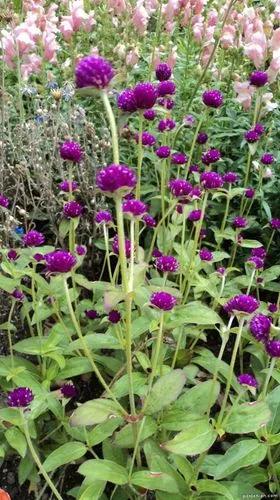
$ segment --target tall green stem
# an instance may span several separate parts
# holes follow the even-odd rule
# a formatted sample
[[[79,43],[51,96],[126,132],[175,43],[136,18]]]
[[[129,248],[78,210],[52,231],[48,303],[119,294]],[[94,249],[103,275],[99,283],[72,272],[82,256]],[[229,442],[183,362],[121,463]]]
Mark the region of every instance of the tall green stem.
[[[122,198],[118,196],[115,199],[116,210],[117,226],[118,236],[119,256],[122,278],[123,291],[127,294],[128,288],[127,264],[125,246],[125,241],[124,226],[122,206]]]
[[[185,178],[187,178],[189,171],[195,146],[197,138],[199,132],[205,117],[203,113],[197,125],[196,129],[194,133],[193,140],[191,146],[189,157],[187,162],[185,174]]]
[[[142,411],[144,413],[147,406],[153,383],[157,370],[161,347],[163,339],[164,314],[164,312],[161,312],[160,318],[159,329],[156,344],[155,350],[152,363],[152,369],[150,377],[149,382],[146,399],[145,400]]]
[[[276,358],[272,358],[270,364],[270,366],[268,371],[263,389],[263,390],[260,397],[263,399],[265,399],[267,392],[267,391],[272,375],[275,366],[276,360]]]
[[[109,244],[109,240],[108,229],[106,226],[106,224],[103,224],[103,231],[105,247],[106,254],[106,258],[109,275],[110,281],[113,285],[113,279],[110,260]]]
[[[108,95],[106,91],[101,91],[101,97],[103,102],[110,126],[112,143],[113,155],[113,160],[115,164],[119,164],[119,153],[118,138],[118,134],[115,119],[109,99]]]

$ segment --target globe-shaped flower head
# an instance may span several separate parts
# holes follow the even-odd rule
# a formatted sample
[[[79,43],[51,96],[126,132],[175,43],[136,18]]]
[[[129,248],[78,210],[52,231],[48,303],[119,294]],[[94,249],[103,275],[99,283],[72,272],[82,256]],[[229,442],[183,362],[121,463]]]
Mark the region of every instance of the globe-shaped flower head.
[[[145,203],[140,200],[134,199],[130,199],[132,200],[125,200],[123,203],[122,207],[124,214],[126,214],[131,217],[140,217],[145,213],[147,212],[147,207]]]
[[[199,251],[199,256],[202,261],[206,261],[210,262],[213,258],[213,253],[209,250],[206,248],[204,248]]]
[[[133,89],[135,101],[138,109],[148,109],[153,107],[156,101],[157,97],[158,96],[156,87],[151,83],[149,82],[145,82],[141,83],[138,83]]]
[[[81,147],[79,143],[72,141],[65,141],[60,147],[60,155],[62,159],[73,162],[74,163],[78,163],[82,160],[83,156],[83,152]]]
[[[188,215],[188,220],[193,221],[191,222],[196,222],[200,220],[202,215],[202,211],[199,209],[194,209],[196,210],[192,210]]]
[[[56,250],[45,255],[45,258],[47,266],[47,270],[52,273],[66,273],[70,271],[75,266],[76,262],[76,257],[71,254],[71,253],[64,250]]]
[[[261,162],[265,165],[269,165],[273,164],[273,163],[275,160],[274,156],[272,155],[274,154],[268,153],[264,153],[261,158]]]
[[[206,143],[208,139],[208,134],[204,132],[199,132],[197,136],[196,142],[198,143],[196,144],[202,145]]]
[[[156,141],[156,140],[155,136],[150,133],[146,131],[143,131],[141,135],[142,137],[142,145],[145,146],[151,146],[155,145]],[[139,135],[137,132],[135,135],[135,140],[138,144],[139,142]]]
[[[119,255],[119,240],[117,235],[113,238],[112,250],[114,254]],[[127,239],[125,239],[125,254],[127,258],[129,258],[131,254],[131,241]]]
[[[23,238],[23,242],[26,246],[31,247],[35,246],[36,247],[42,245],[45,241],[45,237],[42,233],[35,230],[31,230],[25,234]]]
[[[238,177],[239,178],[237,173],[230,171],[223,175],[223,178],[224,182],[229,183],[227,184],[232,184],[238,181]]]
[[[220,188],[222,187],[224,182],[222,176],[216,172],[210,171],[212,172],[203,172],[200,176],[200,181],[202,185],[205,189],[215,189]]]
[[[62,394],[65,398],[73,398],[77,396],[78,394],[78,392],[76,386],[72,383],[68,382],[68,383],[63,384],[60,390]]]
[[[19,387],[15,389],[8,393],[7,403],[9,407],[25,408],[30,405],[34,398],[34,396],[30,388],[26,387]]]
[[[263,314],[259,313],[259,314],[254,315],[249,324],[249,329],[251,333],[257,341],[261,341],[263,342],[267,340],[270,332],[271,324],[271,319],[267,316]]]
[[[151,295],[150,300],[151,305],[163,311],[169,311],[173,309],[177,302],[177,298],[172,295],[166,292],[162,291],[158,292],[155,292]]]
[[[8,207],[10,203],[10,202],[7,197],[6,197],[2,194],[0,194],[0,206],[2,206],[4,208],[8,208]]]
[[[176,91],[176,86],[174,82],[170,80],[166,80],[168,81],[163,81],[158,84],[157,88],[158,96],[160,97],[164,97],[168,95],[174,95]]]
[[[252,375],[248,374],[242,374],[238,376],[237,379],[240,385],[245,386],[256,388],[258,387],[258,383],[256,379]]]
[[[211,149],[203,153],[201,159],[204,164],[209,165],[218,161],[221,157],[221,153],[219,150],[215,149]]]
[[[82,214],[84,209],[83,206],[76,201],[74,200],[72,200],[64,204],[63,211],[63,215],[67,218],[74,218],[78,217]]]
[[[223,103],[223,94],[218,90],[212,89],[214,90],[208,90],[203,93],[202,98],[204,104],[209,107],[215,108],[219,108]]]
[[[133,170],[131,170],[128,166],[124,165],[115,164],[111,164],[98,172],[96,176],[96,183],[98,188],[109,196],[113,196],[115,194],[120,194],[123,196],[127,194],[135,187],[136,183],[136,176]]]
[[[250,80],[250,84],[255,86],[258,87],[263,87],[268,81],[268,75],[265,71],[261,71],[257,70],[251,73],[249,80]]]
[[[233,227],[237,228],[237,229],[241,228],[245,228],[247,225],[247,219],[245,217],[237,216],[236,216],[233,221]]]
[[[142,220],[147,227],[156,227],[157,225],[157,223],[153,216],[147,213],[142,216]]]
[[[156,259],[155,267],[156,265],[157,270],[164,272],[175,272],[178,270],[179,266],[178,260],[175,257],[171,256],[166,256],[162,255]]]
[[[169,157],[171,152],[171,148],[167,146],[161,146],[155,151],[157,156],[162,159],[168,158]]]
[[[172,154],[172,161],[171,159],[172,164],[178,165],[182,165],[186,163],[188,159],[187,155],[183,153],[179,152],[176,152]]]
[[[254,197],[255,193],[255,192],[254,188],[250,187],[245,189],[245,193],[244,193],[246,198],[251,199]]]
[[[90,55],[83,58],[78,62],[75,69],[76,83],[77,88],[92,87],[99,89],[103,89],[107,87],[114,76],[114,71],[110,63],[105,59],[101,57],[97,56]]]
[[[233,313],[239,313],[252,314],[259,306],[259,302],[253,297],[249,295],[241,294],[235,296],[228,301],[224,306],[224,310],[228,313],[232,314]]]
[[[137,110],[137,106],[134,94],[134,90],[129,88],[128,88],[124,90],[118,95],[117,102],[118,108],[125,112],[133,112]]]
[[[169,181],[169,188],[173,196],[177,197],[178,198],[182,198],[186,197],[191,194],[192,189],[192,185],[187,181],[183,179],[174,179]]]
[[[71,189],[72,193],[78,189],[78,184],[76,181],[72,181],[64,180],[58,186],[61,191],[69,193]]]
[[[266,343],[266,352],[272,357],[280,357],[280,340],[276,339],[272,340],[268,340]]]
[[[176,127],[176,123],[173,119],[169,118],[167,118],[159,121],[158,128],[159,132],[171,131],[172,130]]]
[[[272,218],[270,221],[270,225],[273,230],[280,230],[280,218]]]
[[[156,117],[156,111],[153,109],[146,109],[148,110],[144,111],[143,115],[145,119],[149,121],[153,121]]]
[[[104,210],[97,212],[95,218],[95,222],[98,224],[110,224],[113,222],[113,218],[111,212]]]
[[[249,131],[245,132],[244,136],[245,140],[249,143],[254,143],[260,140],[260,134],[254,129],[250,129]]]
[[[172,71],[170,66],[166,63],[162,63],[158,64],[155,71],[156,75],[156,77],[159,81],[163,81],[167,80],[171,77]]]

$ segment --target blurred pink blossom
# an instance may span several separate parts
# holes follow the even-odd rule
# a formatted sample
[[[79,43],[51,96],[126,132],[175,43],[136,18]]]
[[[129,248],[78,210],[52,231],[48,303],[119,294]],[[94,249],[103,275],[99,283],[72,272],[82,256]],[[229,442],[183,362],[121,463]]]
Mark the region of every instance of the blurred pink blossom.
[[[83,0],[75,0],[69,4],[70,10],[70,15],[66,15],[62,16],[62,20],[59,28],[64,38],[68,41],[70,40],[73,34],[81,29],[87,32],[89,32],[96,22],[95,21],[92,13],[86,13],[84,9],[84,4]]]
[[[146,9],[143,4],[143,0],[138,0],[135,8],[133,14],[132,21],[135,28],[138,33],[142,35],[145,33],[148,23],[149,19],[149,15]]]
[[[237,94],[237,98],[236,99],[242,106],[244,110],[248,110],[251,106],[252,101],[252,97],[255,91],[255,87],[251,86],[249,82],[250,81],[240,82],[238,81],[234,83],[234,89]]]

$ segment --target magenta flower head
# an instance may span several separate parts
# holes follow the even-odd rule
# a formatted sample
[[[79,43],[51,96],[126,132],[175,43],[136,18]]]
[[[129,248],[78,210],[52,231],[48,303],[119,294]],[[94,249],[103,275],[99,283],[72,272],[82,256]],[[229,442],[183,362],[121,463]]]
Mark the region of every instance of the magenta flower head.
[[[273,303],[270,303],[268,306],[268,311],[273,314],[277,312],[278,311],[278,307],[277,304]]]
[[[265,345],[266,349],[266,352],[272,357],[280,357],[280,340],[268,340]]]
[[[68,273],[75,266],[77,261],[75,256],[68,252],[64,250],[56,250],[45,255],[45,258],[48,272],[55,273]]]
[[[194,173],[199,172],[200,168],[199,170],[199,165],[195,164],[191,165],[190,166],[189,171],[190,173]]]
[[[167,80],[171,77],[172,71],[170,66],[166,63],[161,63],[157,65],[155,72],[157,80],[158,80],[161,82]]]
[[[111,310],[108,315],[108,319],[111,323],[116,324],[121,320],[121,314],[116,310]]]
[[[199,209],[195,209],[197,210],[192,210],[188,215],[188,220],[193,221],[191,222],[196,222],[200,220],[202,215],[202,211]]]
[[[274,230],[279,230],[280,228],[280,219],[278,218],[272,218],[269,223],[270,223],[271,228]]]
[[[34,396],[30,388],[26,387],[19,387],[15,389],[8,393],[7,403],[9,407],[25,408],[28,407],[33,400]]]
[[[201,173],[200,177],[200,181],[202,185],[205,189],[215,189],[220,188],[222,187],[224,182],[222,176],[216,172],[210,171],[212,172],[205,172]]]
[[[245,132],[244,136],[245,140],[249,143],[254,143],[260,140],[260,134],[254,129],[248,130],[250,131]]]
[[[35,253],[33,256],[33,258],[34,258],[36,262],[41,263],[39,262],[45,261],[45,258],[43,254],[39,253]]]
[[[175,306],[177,302],[177,301],[176,297],[166,292],[162,291],[158,292],[155,292],[151,295],[150,300],[151,305],[163,311],[168,311],[172,310]]]
[[[245,228],[247,225],[247,219],[245,217],[237,216],[233,219],[233,220],[232,224],[234,228]]]
[[[167,146],[161,146],[155,151],[157,156],[162,159],[168,158],[169,157],[171,152],[171,148]]]
[[[187,155],[183,154],[185,153],[178,152],[176,152],[172,154],[172,161],[171,159],[172,164],[178,165],[182,165],[186,163],[188,159]]]
[[[78,184],[76,181],[72,181],[64,180],[58,186],[61,191],[66,192],[70,192],[70,187],[72,192],[76,191],[78,188]]]
[[[131,217],[140,217],[147,212],[147,207],[145,203],[140,200],[134,199],[130,199],[132,200],[126,200],[123,202],[122,209],[124,213]]]
[[[232,298],[224,305],[224,309],[227,313],[232,314],[244,313],[245,314],[252,314],[259,306],[259,302],[253,297],[249,295],[241,294]]]
[[[207,90],[209,91],[205,91],[202,95],[202,99],[204,104],[209,107],[215,108],[219,108],[223,103],[223,94],[218,90]]]
[[[251,187],[247,188],[245,190],[245,197],[249,199],[252,199],[253,198],[255,194],[255,190]]]
[[[213,163],[216,163],[221,158],[221,154],[219,150],[215,149],[211,149],[203,153],[201,159],[204,164],[209,165]]]
[[[225,275],[226,273],[226,268],[221,266],[217,268],[217,272],[221,277]]]
[[[139,83],[135,86],[133,91],[136,104],[138,109],[149,109],[153,107],[155,103],[158,96],[157,90],[156,86],[149,82],[142,82],[144,83]]]
[[[137,110],[137,106],[134,94],[134,90],[129,88],[128,88],[124,90],[118,95],[117,102],[118,108],[125,112],[133,112]]]
[[[82,160],[83,156],[83,152],[81,147],[79,143],[72,141],[65,141],[60,147],[60,155],[63,160],[65,160],[70,161],[74,163],[78,163]]]
[[[204,248],[199,251],[199,256],[202,261],[206,261],[210,262],[213,258],[213,253],[206,248]]]
[[[42,233],[35,230],[31,230],[25,234],[23,238],[23,242],[26,246],[31,247],[36,247],[42,245],[45,241],[45,237]]]
[[[142,220],[148,228],[149,227],[156,227],[157,225],[157,223],[155,219],[149,214],[147,213],[142,216]]]
[[[156,117],[156,111],[153,109],[146,109],[148,110],[144,111],[143,115],[145,119],[149,121],[153,121]]]
[[[168,110],[172,110],[175,104],[174,100],[168,97],[166,98],[160,97],[157,102],[158,104],[159,105],[163,107]]]
[[[260,123],[256,123],[256,124],[253,130],[259,134],[260,137],[265,131],[265,127]]]
[[[258,387],[258,383],[256,379],[252,375],[248,374],[242,374],[238,376],[237,379],[240,385],[245,386],[256,388]]]
[[[114,76],[114,71],[110,63],[105,59],[101,57],[97,56],[90,55],[81,59],[77,64],[75,69],[76,83],[76,88],[93,87],[99,89],[103,89],[107,87]]]
[[[265,258],[267,254],[266,249],[262,246],[263,247],[253,248],[251,251],[251,256],[256,257],[258,257],[262,259],[266,259]]]
[[[123,196],[129,193],[136,185],[136,176],[133,170],[132,170],[126,165],[111,164],[98,172],[96,176],[96,183],[98,188],[109,196],[116,194],[120,194]]]
[[[85,313],[86,317],[91,320],[94,320],[98,318],[99,316],[97,311],[95,310],[86,310]]]
[[[223,179],[225,183],[232,184],[238,181],[239,178],[237,173],[230,171],[223,175]]]
[[[251,73],[249,80],[251,85],[253,85],[257,87],[263,87],[268,81],[268,76],[266,72],[265,71],[261,71],[257,70]]]
[[[109,211],[104,210],[96,213],[95,220],[96,223],[99,224],[104,224],[109,225],[113,222],[113,218],[111,212]]]
[[[84,207],[74,200],[72,200],[64,204],[63,209],[63,214],[65,217],[70,219],[73,218],[79,217],[83,213]]]
[[[87,247],[84,245],[77,245],[75,249],[75,250],[77,254],[77,255],[82,256],[86,255],[87,251]]]
[[[267,340],[270,332],[271,325],[271,321],[269,317],[263,314],[259,313],[259,314],[254,315],[249,324],[249,329],[254,338],[258,341],[262,341],[263,342]]]
[[[68,398],[72,398],[77,397],[78,393],[77,389],[75,385],[69,382],[64,384],[63,384],[60,389],[61,392],[64,397],[70,399]]]
[[[176,91],[176,86],[174,82],[170,80],[165,80],[167,81],[162,81],[158,84],[157,89],[159,98],[160,97],[164,97],[168,95],[174,95]]]
[[[25,297],[24,293],[21,291],[17,289],[15,289],[11,294],[11,295],[15,300],[19,301],[23,301]]]
[[[16,250],[14,249],[10,249],[7,253],[7,258],[12,261],[18,260],[17,259],[19,256]]]
[[[0,192],[0,206],[2,206],[4,208],[8,208],[8,207],[10,203],[10,202],[7,197],[6,197],[2,194]]]
[[[247,261],[248,264],[253,266],[256,269],[263,269],[264,265],[264,260],[261,258],[257,256],[252,256],[248,258]]]
[[[208,136],[207,133],[203,132],[199,132],[197,136],[196,143],[197,141],[197,144],[201,145],[205,144],[208,140]]]
[[[156,139],[153,135],[146,131],[143,131],[142,134],[142,145],[145,146],[151,146],[155,145],[156,141]],[[135,135],[135,140],[138,144],[139,142],[139,135],[137,132]]]
[[[164,273],[169,272],[175,272],[177,271],[179,267],[179,263],[177,259],[175,257],[171,256],[166,256],[162,255],[156,259],[155,267],[156,265],[157,270],[164,272]]]
[[[192,185],[187,181],[183,179],[174,179],[169,181],[169,188],[173,196],[180,198],[186,197],[191,193],[192,189]]]
[[[261,158],[261,162],[265,165],[269,165],[273,164],[275,160],[274,156],[270,153],[264,153]]]
[[[171,131],[172,130],[176,127],[176,123],[173,119],[169,118],[165,118],[167,119],[160,120],[159,125],[158,123],[158,128],[159,132]]]
[[[112,249],[113,253],[117,255],[119,255],[119,243],[118,236],[116,235],[113,240]],[[126,239],[125,242],[125,253],[127,258],[129,258],[131,254],[131,244],[130,240]]]

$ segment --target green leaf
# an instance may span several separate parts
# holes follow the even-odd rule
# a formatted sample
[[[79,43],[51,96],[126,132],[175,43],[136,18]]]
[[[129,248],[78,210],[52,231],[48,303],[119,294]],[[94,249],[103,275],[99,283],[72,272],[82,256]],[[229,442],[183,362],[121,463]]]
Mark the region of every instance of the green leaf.
[[[198,414],[192,413],[180,408],[173,407],[173,408],[167,410],[163,415],[161,421],[161,426],[166,429],[170,431],[180,431],[185,429],[189,427],[190,423],[195,421],[204,420],[204,416]]]
[[[216,493],[229,500],[235,500],[235,499],[228,489],[220,483],[210,479],[203,479],[198,481],[195,485],[199,494],[204,493]]]
[[[261,274],[261,277],[266,281],[264,282],[269,282],[275,280],[276,278],[277,280],[280,275],[280,265],[274,265],[269,268],[265,269]]]
[[[134,432],[135,428],[135,424],[129,423],[118,432],[114,435],[114,441],[115,445],[124,448],[133,448],[135,444],[135,437]],[[144,416],[145,420],[140,437],[140,442],[141,442],[156,433],[157,427],[157,422],[150,417],[145,417]]]
[[[111,386],[112,391],[118,399],[125,396],[129,393],[129,389],[128,374],[124,375]],[[133,388],[134,394],[137,394],[139,396],[144,396],[146,389],[145,384],[147,380],[147,376],[142,373],[135,372],[132,374]]]
[[[238,434],[245,434],[251,432],[255,432],[267,423],[271,417],[271,413],[268,406],[265,402],[261,401],[257,401],[252,403],[245,403],[240,405],[235,409],[232,412],[226,422],[223,426],[225,431],[229,433]]]
[[[195,409],[195,412],[203,414],[207,411],[209,405],[212,407],[217,399],[220,391],[220,384],[216,381],[214,384],[212,380],[207,380],[209,381],[202,382],[195,386],[190,389],[187,389],[185,393],[180,397],[176,403],[176,408],[180,408],[186,410],[191,410]],[[211,401],[209,400],[211,395]]]
[[[112,435],[115,430],[123,423],[123,419],[121,418],[116,417],[105,421],[105,422],[99,424],[90,431],[87,436],[89,445],[91,447],[95,446],[103,441],[108,437]]]
[[[79,459],[84,456],[87,451],[87,447],[82,442],[69,442],[64,444],[52,452],[43,463],[43,466],[47,472],[52,471],[65,464],[67,464]]]
[[[239,243],[239,247],[240,246],[244,248],[258,248],[262,246],[263,246],[263,244],[256,240],[244,239]]]
[[[17,280],[8,278],[2,275],[0,275],[0,289],[1,289],[9,293],[13,292],[17,285]]]
[[[189,428],[179,433],[171,440],[161,445],[161,447],[172,453],[183,455],[190,455],[190,456],[202,453],[203,452],[210,448],[216,439],[217,434],[210,425],[206,418],[204,421],[194,422],[190,422]]]
[[[0,411],[0,422],[8,422],[14,425],[20,426],[22,423],[22,419],[20,414],[18,410],[18,408],[1,408]]]
[[[70,228],[70,220],[63,218],[59,225],[59,235],[64,239],[68,233]]]
[[[194,301],[182,306],[177,307],[174,312],[171,313],[169,317],[169,322],[167,319],[167,328],[173,329],[183,324],[213,325],[218,324],[222,324],[223,322],[219,315],[212,309],[208,307],[199,301]]]
[[[106,484],[106,482],[97,480],[92,485],[92,483],[88,485],[86,484],[81,487],[81,494],[79,490],[79,493],[78,500],[99,500],[105,488]]]
[[[26,454],[25,457],[20,460],[20,463],[18,469],[18,479],[20,486],[29,478],[31,477],[31,473],[35,471],[35,467],[34,463],[29,454]],[[37,475],[37,470],[36,473]]]
[[[186,380],[186,376],[183,370],[178,369],[170,372],[163,376],[158,379],[152,388],[150,395],[148,397],[148,401],[145,410],[145,414],[150,415],[160,411],[160,410],[174,401],[175,401],[181,392],[185,384]]]
[[[72,414],[70,418],[70,425],[75,426],[82,426],[93,425],[101,423],[110,418],[114,418],[120,416],[119,408],[114,402],[108,399],[94,399],[96,400],[91,400],[79,406]]]
[[[223,479],[241,468],[260,463],[265,457],[267,452],[267,447],[264,443],[260,443],[255,439],[246,439],[232,445],[221,458],[216,468],[214,475],[215,480]]]
[[[195,357],[192,361],[207,370],[213,375],[218,368],[218,373],[222,375],[223,379],[226,381],[228,377],[229,373],[229,365],[223,361],[216,358],[212,352],[207,349],[200,349],[199,356]],[[231,385],[238,394],[241,390],[240,385],[239,385],[235,376],[233,376]]]
[[[158,490],[165,491],[171,493],[179,493],[178,486],[174,478],[166,473],[162,472],[157,472],[147,471],[139,471],[134,473],[131,478],[131,483],[146,489],[153,490]]]
[[[78,472],[85,476],[89,476],[91,481],[97,480],[108,481],[115,484],[122,485],[126,484],[128,481],[128,473],[126,469],[120,465],[116,463],[109,460],[101,459],[93,459],[85,462],[79,467]]]
[[[278,386],[270,392],[266,398],[266,401],[270,409],[271,413],[271,418],[267,426],[267,430],[269,433],[276,434],[280,429],[280,386]]]
[[[25,437],[19,429],[15,427],[9,429],[5,432],[5,436],[10,446],[15,449],[19,454],[23,459],[25,455],[27,450],[27,445]]]
[[[64,369],[59,372],[59,375],[60,379],[64,379],[71,378],[75,376],[90,372],[92,371],[92,367],[90,361],[86,358],[81,357],[77,357],[75,358],[70,358],[66,360],[66,363]]]
[[[111,335],[105,334],[93,333],[95,334],[89,334],[83,337],[88,346],[91,350],[108,349],[121,349],[118,339]],[[73,351],[79,349],[83,349],[83,342],[79,339],[73,341],[69,346],[69,350]]]

